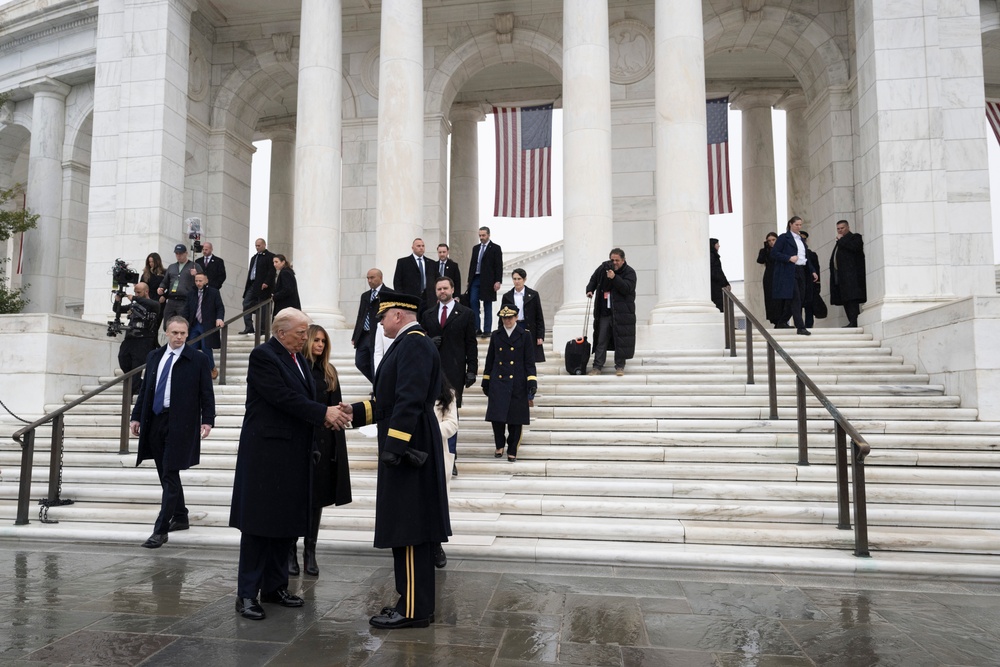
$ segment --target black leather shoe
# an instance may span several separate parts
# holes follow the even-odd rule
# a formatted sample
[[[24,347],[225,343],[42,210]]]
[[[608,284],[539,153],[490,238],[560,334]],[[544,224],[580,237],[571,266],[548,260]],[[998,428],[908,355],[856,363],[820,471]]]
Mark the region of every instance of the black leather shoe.
[[[235,607],[236,612],[246,618],[253,620],[263,620],[266,616],[264,611],[260,604],[256,598],[247,598],[237,597]]]
[[[777,329],[787,329],[792,327],[786,323],[777,323],[774,328]]]
[[[415,619],[402,616],[394,609],[389,609],[388,613],[384,613],[370,618],[369,622],[371,626],[383,629],[416,628],[425,628],[429,626],[430,622],[430,618],[420,619]]]
[[[153,533],[142,545],[143,548],[155,549],[160,547],[168,542],[168,535],[166,534],[161,535]]]
[[[251,329],[243,329],[245,330],[239,332],[239,335],[244,335],[253,334],[255,330]]]
[[[447,557],[443,548],[441,544],[437,544],[433,556],[435,568],[441,569],[445,567],[447,563]]]
[[[379,614],[383,615],[387,615],[395,612],[395,607],[383,607]],[[428,620],[431,624],[435,623],[435,616],[433,612],[429,615]]]
[[[178,520],[171,520],[168,527],[168,532],[172,532],[184,530],[188,530],[190,527],[190,522],[186,519],[182,521]]]
[[[283,588],[269,593],[262,593],[260,597],[261,602],[272,603],[276,603],[286,607],[295,608],[304,606],[304,600],[300,597],[293,595],[287,589]]]
[[[804,328],[800,328],[795,332],[799,335],[803,335],[807,336],[811,335],[811,333],[808,329]]]

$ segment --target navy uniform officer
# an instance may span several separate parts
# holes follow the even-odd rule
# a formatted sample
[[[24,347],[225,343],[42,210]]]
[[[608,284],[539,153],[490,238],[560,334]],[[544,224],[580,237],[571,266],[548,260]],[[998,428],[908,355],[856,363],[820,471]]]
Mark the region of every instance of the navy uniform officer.
[[[488,402],[485,420],[491,422],[495,440],[495,457],[500,459],[504,455],[505,429],[508,433],[506,444],[509,463],[515,461],[522,436],[523,426],[530,423],[529,398],[537,389],[537,382],[534,349],[535,341],[533,334],[517,326],[518,309],[516,305],[504,304],[499,313],[501,325],[491,336],[482,378],[482,388],[488,398]]]
[[[451,533],[447,501],[441,434],[433,406],[441,390],[441,363],[436,347],[417,322],[421,296],[396,293],[383,288],[378,313],[386,336],[393,340],[377,369],[374,382],[374,399],[341,406],[356,426],[378,423],[378,464],[374,547],[392,548],[398,601],[370,619],[370,625],[379,628],[427,627],[433,619],[435,604],[435,571],[432,554],[436,544],[446,542]]]

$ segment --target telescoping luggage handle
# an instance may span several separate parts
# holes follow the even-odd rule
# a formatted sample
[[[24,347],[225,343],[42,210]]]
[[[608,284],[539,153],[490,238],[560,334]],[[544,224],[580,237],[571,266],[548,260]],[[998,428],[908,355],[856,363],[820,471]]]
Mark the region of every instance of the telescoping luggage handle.
[[[597,297],[597,293],[595,292],[592,299],[588,299],[587,303],[587,307],[585,313],[585,317],[583,325],[582,336],[576,340],[576,344],[582,344],[586,339],[587,325],[590,319],[590,314],[591,306],[593,302]]]

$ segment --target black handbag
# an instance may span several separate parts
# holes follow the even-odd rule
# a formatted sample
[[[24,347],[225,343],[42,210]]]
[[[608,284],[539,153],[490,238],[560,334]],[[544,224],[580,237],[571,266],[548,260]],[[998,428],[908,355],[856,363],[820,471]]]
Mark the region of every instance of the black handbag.
[[[813,297],[813,301],[812,305],[813,309],[813,314],[816,319],[825,319],[828,315],[828,307],[820,294],[816,293]]]

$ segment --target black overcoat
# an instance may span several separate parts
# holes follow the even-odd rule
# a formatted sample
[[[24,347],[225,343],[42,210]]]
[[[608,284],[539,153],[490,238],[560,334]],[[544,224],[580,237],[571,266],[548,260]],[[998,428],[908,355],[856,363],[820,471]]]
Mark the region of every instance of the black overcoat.
[[[313,427],[324,424],[327,406],[315,400],[315,389],[309,366],[301,354],[296,355],[302,374],[277,338],[272,338],[250,352],[247,380],[247,399],[237,458],[229,525],[249,534],[266,537],[287,538],[305,536],[310,505],[310,486]]]
[[[478,345],[475,332],[476,324],[471,309],[461,305],[457,300],[453,299],[445,326],[441,327],[438,312],[439,304],[427,309],[421,317],[420,322],[423,329],[431,339],[440,338],[439,352],[442,371],[454,389],[456,400],[456,407],[461,407],[466,375],[470,373],[474,374],[478,373]]]
[[[256,299],[263,300],[270,296],[273,290],[276,270],[273,264],[274,254],[266,249],[262,252],[251,255],[248,262],[247,275],[244,292],[244,297],[251,296]],[[254,279],[250,279],[250,272],[256,260],[257,267]],[[266,283],[267,287],[263,287]]]
[[[531,335],[532,342],[540,338],[544,341],[546,330],[540,297],[537,291],[525,286],[523,304],[523,325]],[[545,361],[544,344],[534,344],[534,359],[537,364]],[[503,294],[501,301],[501,311],[504,304],[515,305],[514,296],[514,288]],[[502,324],[498,318],[498,327],[502,328]]]
[[[483,381],[489,380],[486,421],[526,425],[530,423],[527,380],[537,380],[534,356],[534,340],[528,332],[518,327],[509,335],[504,327],[492,332],[483,373]]]
[[[637,277],[635,271],[625,262],[612,280],[607,279],[606,271],[613,269],[610,261],[606,261],[594,271],[586,289],[587,293],[594,293],[596,299],[602,299],[605,291],[611,291],[612,338],[607,349],[621,351],[626,359],[634,358],[636,340],[636,327],[635,298]],[[602,315],[595,303],[594,312],[594,320],[593,341],[597,341],[598,324]]]
[[[318,425],[314,429],[314,448],[320,452],[319,462],[313,466],[313,507],[320,507],[332,505],[343,505],[352,502],[352,497],[346,438],[344,430],[334,430]],[[316,401],[328,406],[338,405],[342,400],[342,393],[339,384],[332,392],[327,389],[323,368],[318,360],[311,367]]]
[[[202,321],[203,327],[206,331],[215,327],[217,320],[225,320],[225,310],[220,291],[210,286],[205,286],[202,298]],[[196,323],[196,316],[198,301],[198,292],[197,288],[190,293],[185,305],[184,317],[188,320],[189,327],[193,328]],[[216,332],[207,337],[209,346],[214,349],[221,348],[221,339],[220,332]]]
[[[221,289],[227,277],[224,260],[212,254],[211,259],[206,266],[205,258],[204,256],[195,260],[209,280],[209,286],[217,289]]]
[[[766,245],[758,252],[757,263],[765,266],[762,281],[766,317],[767,321],[776,324],[781,321],[783,312],[783,307],[781,302],[772,297],[773,289],[774,261],[771,255],[771,248]]]
[[[164,469],[168,471],[187,469],[198,464],[200,459],[200,424],[214,426],[215,412],[215,402],[209,361],[207,356],[184,344],[179,356],[173,361],[170,379],[170,391],[169,425],[164,454]],[[140,422],[140,431],[136,466],[144,460],[153,460],[153,454],[148,444],[153,416],[152,406],[157,382],[159,364],[167,350],[167,345],[151,351],[146,358],[146,369],[136,402],[131,414],[131,420]]]
[[[720,255],[714,248],[710,250],[710,292],[711,300],[721,312],[724,308],[722,292],[724,287],[731,286],[723,270]]]
[[[863,247],[863,240],[861,235],[849,232],[837,240],[830,260],[830,300],[833,305],[842,305],[853,302],[862,303],[867,302],[865,257]]]
[[[780,235],[771,250],[770,256],[774,263],[774,273],[772,291],[772,298],[777,299],[793,299],[795,276],[795,264],[789,261],[791,257],[798,255],[798,250],[793,233],[789,230]],[[819,274],[819,267],[808,260],[808,245],[803,238],[803,244],[807,253],[806,276],[807,285],[812,282],[812,273]],[[811,291],[807,291],[802,297],[804,301],[810,298]]]
[[[502,283],[503,277],[503,257],[502,248],[491,240],[484,252],[480,270],[480,286],[479,297],[482,302],[496,302],[498,293],[494,290],[495,283]],[[476,275],[476,268],[481,244],[476,244],[472,250],[469,271],[467,279],[469,286]]]
[[[428,454],[423,466],[415,467],[403,463],[394,466],[378,461],[374,547],[387,548],[446,541],[451,532],[447,501],[441,432],[433,407],[441,389],[440,359],[436,348],[419,324],[400,333],[389,347],[377,370],[374,383],[375,399],[352,404],[354,426],[377,423],[379,454],[389,451],[401,456],[410,448]]]
[[[273,293],[273,314],[275,315],[281,310],[289,307],[301,309],[301,305],[299,295],[297,288],[297,282],[295,274],[291,267],[287,267],[276,273],[275,283]]]

